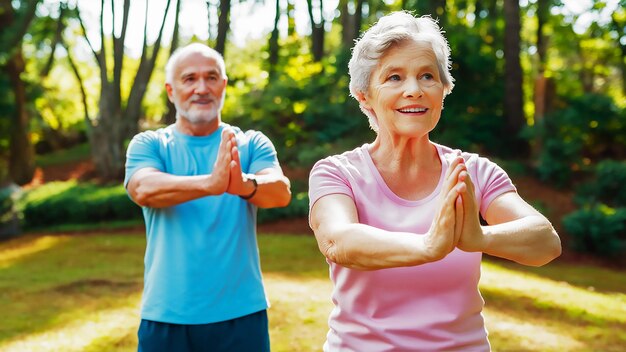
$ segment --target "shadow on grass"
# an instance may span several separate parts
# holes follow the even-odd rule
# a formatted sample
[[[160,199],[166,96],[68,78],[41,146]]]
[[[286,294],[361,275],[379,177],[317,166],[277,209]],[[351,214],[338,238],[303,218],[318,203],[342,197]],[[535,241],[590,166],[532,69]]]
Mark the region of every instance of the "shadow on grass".
[[[63,327],[91,313],[119,308],[128,306],[128,297],[140,293],[142,288],[143,265],[142,261],[145,242],[142,237],[124,235],[122,239],[103,236],[61,236],[64,240],[46,249],[18,257],[4,264],[0,270],[0,310],[3,316],[3,322],[0,328],[0,345],[20,336],[34,335]],[[7,252],[11,249],[27,248],[29,239],[20,238],[14,247],[10,242],[1,248]],[[33,236],[32,241],[41,238]]]
[[[528,297],[511,290],[497,289],[486,287],[481,287],[481,292],[486,302],[486,307],[508,316],[514,317],[519,320],[546,327],[553,326],[558,326],[558,331],[567,334],[571,333],[579,340],[585,343],[588,350],[601,351],[617,351],[616,346],[624,346],[626,342],[626,323],[590,312],[580,307],[560,307]]]
[[[533,275],[558,282],[565,282],[573,286],[587,290],[610,294],[615,293],[626,294],[626,276],[623,271],[614,270],[591,265],[562,262],[557,260],[542,267],[533,267],[521,265],[504,259],[489,256],[485,256],[490,262],[514,271]]]

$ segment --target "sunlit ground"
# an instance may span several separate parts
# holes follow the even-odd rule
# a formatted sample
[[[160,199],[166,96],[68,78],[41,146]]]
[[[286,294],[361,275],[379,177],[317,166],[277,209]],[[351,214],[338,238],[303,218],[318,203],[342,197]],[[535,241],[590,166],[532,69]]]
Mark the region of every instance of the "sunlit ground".
[[[28,236],[0,244],[0,351],[135,351],[143,267],[144,236],[140,234],[104,234],[87,236]],[[626,344],[626,276],[619,272],[586,266],[574,266],[557,263],[541,268],[527,268],[499,261],[485,260],[481,288],[486,302],[485,317],[494,351],[623,351]],[[269,311],[272,351],[320,351],[327,329],[327,318],[331,308],[330,297],[331,286],[326,265],[311,236],[265,235],[259,237],[266,289],[273,305]]]

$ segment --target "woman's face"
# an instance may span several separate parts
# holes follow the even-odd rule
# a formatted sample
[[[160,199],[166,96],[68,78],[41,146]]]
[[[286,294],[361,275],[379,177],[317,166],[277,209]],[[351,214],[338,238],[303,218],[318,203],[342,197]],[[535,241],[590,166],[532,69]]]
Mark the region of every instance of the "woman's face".
[[[432,49],[430,44],[426,42],[407,41],[391,47],[383,55],[371,76],[368,92],[360,97],[361,104],[372,111],[377,118],[379,130],[379,134],[388,133],[393,136],[420,137],[426,135],[434,129],[440,118],[444,95],[444,90],[439,73],[436,56]]]

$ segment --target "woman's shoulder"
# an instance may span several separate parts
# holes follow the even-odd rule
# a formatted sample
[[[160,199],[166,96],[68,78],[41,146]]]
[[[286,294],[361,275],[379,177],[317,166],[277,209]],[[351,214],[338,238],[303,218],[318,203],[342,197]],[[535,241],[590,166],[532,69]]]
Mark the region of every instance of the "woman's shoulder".
[[[328,164],[345,167],[351,165],[361,165],[366,157],[367,149],[367,143],[351,150],[338,154],[328,156],[316,162],[314,168],[319,165]]]

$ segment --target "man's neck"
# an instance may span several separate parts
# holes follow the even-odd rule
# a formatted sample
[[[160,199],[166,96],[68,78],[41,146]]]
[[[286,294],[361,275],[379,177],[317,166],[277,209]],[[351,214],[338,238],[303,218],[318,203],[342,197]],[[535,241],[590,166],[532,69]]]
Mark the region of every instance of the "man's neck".
[[[211,134],[217,130],[221,122],[221,118],[219,116],[212,120],[208,122],[191,123],[183,117],[179,116],[176,122],[176,127],[181,133],[193,136],[206,136]]]

